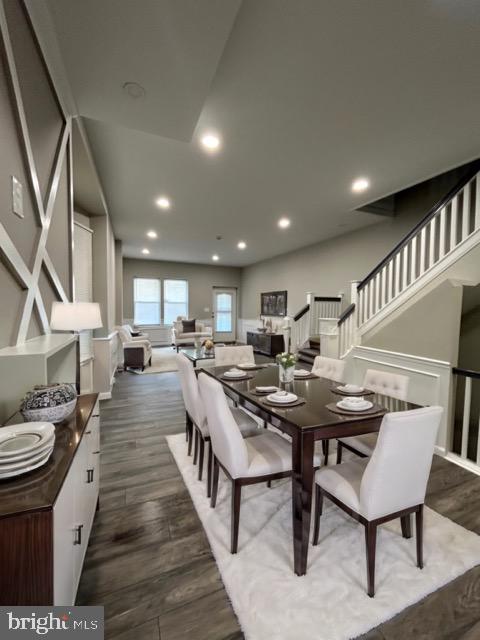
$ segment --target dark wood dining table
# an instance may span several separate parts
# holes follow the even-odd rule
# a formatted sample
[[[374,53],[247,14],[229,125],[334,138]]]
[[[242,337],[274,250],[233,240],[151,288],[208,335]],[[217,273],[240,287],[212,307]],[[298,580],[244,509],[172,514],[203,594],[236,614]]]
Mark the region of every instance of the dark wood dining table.
[[[384,414],[388,411],[398,411],[417,408],[417,405],[378,394],[369,395],[368,399],[378,406],[378,411],[373,414],[352,413],[348,415],[341,415],[326,407],[343,399],[335,391],[339,384],[325,378],[296,379],[291,383],[282,386],[305,400],[303,404],[291,407],[276,407],[266,404],[264,397],[255,394],[255,386],[279,386],[279,374],[277,365],[267,365],[259,369],[247,371],[248,379],[241,380],[227,379],[222,376],[230,366],[204,368],[204,372],[220,381],[228,397],[292,438],[292,509],[294,568],[295,573],[300,576],[306,574],[307,570],[314,475],[314,457],[315,441],[332,439],[364,434],[378,431]]]

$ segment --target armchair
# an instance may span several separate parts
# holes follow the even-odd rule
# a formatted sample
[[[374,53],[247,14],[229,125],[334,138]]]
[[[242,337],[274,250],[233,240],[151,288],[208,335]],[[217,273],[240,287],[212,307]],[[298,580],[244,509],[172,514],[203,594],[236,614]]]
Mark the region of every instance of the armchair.
[[[184,317],[178,316],[176,321],[174,321],[172,328],[172,345],[178,352],[181,345],[192,344],[192,343],[199,347],[203,339],[212,338],[212,328],[208,327],[197,321],[195,321],[195,332],[183,332],[183,323]]]
[[[125,327],[126,326],[116,327],[122,345],[124,357],[124,367],[140,368],[144,370],[146,366],[151,365],[152,353],[152,347],[149,340],[142,336],[132,337]]]

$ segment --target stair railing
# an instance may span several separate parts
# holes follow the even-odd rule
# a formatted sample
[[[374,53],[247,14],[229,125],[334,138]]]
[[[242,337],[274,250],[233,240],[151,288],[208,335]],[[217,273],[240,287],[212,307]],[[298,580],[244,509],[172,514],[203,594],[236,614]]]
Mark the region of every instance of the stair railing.
[[[342,298],[341,296],[313,296],[313,306],[311,322],[312,328],[311,335],[317,335],[320,331],[320,322],[322,319],[335,318],[339,318],[341,312]]]
[[[480,404],[474,399],[479,397],[480,391],[480,371],[475,371],[458,368],[453,368],[455,395],[455,410],[452,431],[450,450],[454,455],[459,455],[462,460],[480,465]],[[461,396],[463,386],[463,403]]]
[[[356,328],[356,317],[355,312],[356,306],[354,302],[347,307],[338,320],[339,344],[339,357],[343,359],[355,342]]]
[[[300,347],[310,338],[310,304],[307,303],[293,318],[291,334],[291,348],[293,352],[297,352]]]
[[[480,161],[476,161],[458,184],[438,203],[430,211],[358,285],[358,302],[357,315],[359,328],[369,322],[375,315],[426,274],[434,269],[438,263],[468,240],[471,235],[480,229]]]

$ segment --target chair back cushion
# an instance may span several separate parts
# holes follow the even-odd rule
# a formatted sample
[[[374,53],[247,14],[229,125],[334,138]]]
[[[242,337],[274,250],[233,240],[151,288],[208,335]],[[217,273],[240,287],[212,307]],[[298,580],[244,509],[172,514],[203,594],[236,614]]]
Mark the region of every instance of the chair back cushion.
[[[339,382],[344,382],[344,374],[346,362],[342,360],[330,358],[322,356],[317,356],[312,367],[312,372],[319,376]]]
[[[434,406],[413,410],[385,414],[382,422],[376,446],[363,475],[360,488],[360,511],[363,516],[371,520],[423,503],[430,471],[438,429],[444,408]]]
[[[200,395],[197,378],[191,361],[180,352],[176,357],[184,402],[187,411],[194,422],[200,428],[205,424],[206,418],[203,402]]]
[[[216,346],[215,351],[215,360],[216,366],[221,366],[234,365],[246,363],[255,363],[253,348],[252,344],[242,346]]]
[[[409,376],[371,369],[368,369],[365,375],[363,385],[366,388],[380,394],[390,396],[402,400],[406,400],[408,391],[409,381]]]
[[[130,342],[132,338],[130,332],[126,330],[124,326],[116,326],[115,328],[118,332],[119,337],[122,344],[125,344],[126,342]]]
[[[209,431],[214,454],[233,478],[245,476],[248,469],[248,451],[238,426],[231,412],[221,385],[218,381],[204,373],[200,373],[198,378],[201,396],[206,410]]]
[[[190,319],[192,320],[182,320],[181,325],[182,323],[182,333],[194,333],[196,330],[196,323],[195,319]]]

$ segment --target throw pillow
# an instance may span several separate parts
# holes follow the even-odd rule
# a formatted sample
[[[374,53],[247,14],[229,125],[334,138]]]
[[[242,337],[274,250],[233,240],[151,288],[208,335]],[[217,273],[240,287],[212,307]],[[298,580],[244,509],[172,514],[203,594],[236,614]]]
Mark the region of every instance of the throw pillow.
[[[182,323],[182,328],[183,326],[182,332],[185,333],[194,333],[196,329],[195,328],[195,319],[191,319],[193,320],[183,320]]]

